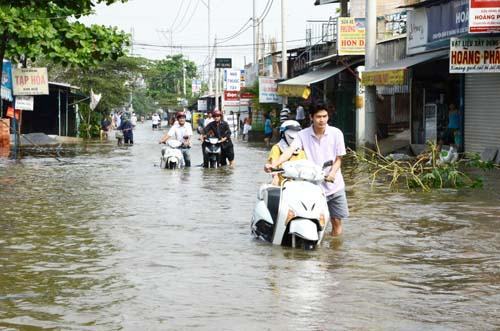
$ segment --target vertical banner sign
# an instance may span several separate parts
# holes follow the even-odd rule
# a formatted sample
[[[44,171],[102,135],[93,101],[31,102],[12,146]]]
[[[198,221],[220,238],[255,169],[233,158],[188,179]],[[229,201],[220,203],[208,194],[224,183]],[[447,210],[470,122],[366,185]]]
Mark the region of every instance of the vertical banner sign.
[[[469,33],[496,33],[500,32],[500,0],[469,0]]]
[[[11,61],[3,61],[1,80],[1,98],[8,101],[13,102],[12,85],[11,65]]]
[[[47,68],[16,68],[12,70],[13,86],[13,93],[15,96],[22,95],[49,95]]]
[[[241,70],[240,71],[240,88],[242,89],[246,87],[245,80],[246,75],[245,74],[245,70],[243,69]]]
[[[282,99],[277,92],[277,84],[275,78],[265,77],[259,77],[259,103],[281,103]]]
[[[226,86],[225,90],[230,91],[240,91],[241,86],[240,79],[240,74],[241,76],[240,70],[237,70],[225,69]]]
[[[500,73],[500,37],[463,37],[459,38],[452,38],[450,42],[450,73]]]
[[[338,55],[365,55],[365,18],[342,17],[338,17]]]
[[[224,91],[224,96],[223,107],[225,112],[227,113],[232,111],[233,112],[239,112],[240,110],[240,96],[239,91],[226,91],[228,90]]]
[[[201,92],[201,80],[192,80],[192,94],[197,94]]]

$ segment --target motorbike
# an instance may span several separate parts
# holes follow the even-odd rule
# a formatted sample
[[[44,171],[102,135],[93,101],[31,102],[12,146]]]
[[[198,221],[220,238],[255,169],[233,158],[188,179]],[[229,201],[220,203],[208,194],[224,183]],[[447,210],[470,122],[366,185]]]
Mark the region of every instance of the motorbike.
[[[251,232],[255,237],[271,243],[275,245],[290,246],[294,248],[301,247],[306,250],[315,249],[320,244],[330,217],[326,197],[320,184],[325,180],[324,169],[331,166],[333,162],[329,161],[324,164],[322,168],[307,160],[283,162],[282,169],[273,169],[273,172],[280,172],[285,179],[280,186],[265,184],[261,186],[258,192],[258,200],[253,212],[251,224]]]
[[[166,142],[166,146],[162,148],[161,152],[160,165],[161,169],[178,169],[184,167],[184,159],[181,150],[182,144],[179,140],[170,139]]]
[[[219,139],[214,137],[209,137],[205,139],[205,152],[207,156],[208,162],[208,167],[211,168],[217,168],[221,166],[221,159],[222,151],[221,144]]]

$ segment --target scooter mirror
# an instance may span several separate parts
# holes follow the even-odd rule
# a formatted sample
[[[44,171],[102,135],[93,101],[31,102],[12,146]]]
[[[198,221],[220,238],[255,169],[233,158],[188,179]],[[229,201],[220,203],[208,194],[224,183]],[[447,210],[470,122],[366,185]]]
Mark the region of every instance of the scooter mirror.
[[[333,165],[333,161],[331,159],[330,161],[326,161],[323,165],[323,169],[329,167]]]

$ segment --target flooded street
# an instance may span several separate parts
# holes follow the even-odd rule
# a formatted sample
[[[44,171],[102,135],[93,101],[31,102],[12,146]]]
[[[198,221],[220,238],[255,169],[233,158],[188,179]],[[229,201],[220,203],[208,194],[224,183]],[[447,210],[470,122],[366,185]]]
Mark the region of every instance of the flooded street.
[[[326,237],[321,247],[311,252],[271,246],[253,239],[250,234],[250,219],[259,185],[270,179],[262,170],[268,151],[260,144],[235,143],[236,169],[204,169],[200,167],[171,171],[158,168],[161,131],[152,132],[148,121],[135,131],[135,147],[117,148],[114,141],[67,147],[61,151],[61,162],[44,152],[34,151],[18,162],[0,158],[0,194],[3,198],[0,219],[0,329],[129,330],[166,330],[189,329],[234,330],[339,330],[366,329],[389,330],[492,330],[500,328],[500,197],[498,181],[488,182],[484,190],[458,192],[453,190],[429,193],[400,193],[351,185],[358,179],[346,177],[351,217],[345,224],[342,238]],[[191,151],[194,166],[201,163],[201,149],[198,141]]]

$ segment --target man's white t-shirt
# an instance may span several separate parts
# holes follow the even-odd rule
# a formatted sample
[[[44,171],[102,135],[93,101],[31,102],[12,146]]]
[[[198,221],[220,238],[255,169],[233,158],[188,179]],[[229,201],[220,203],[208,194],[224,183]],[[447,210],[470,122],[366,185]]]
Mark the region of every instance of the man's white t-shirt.
[[[207,127],[208,125],[209,124],[215,120],[212,118],[206,118],[204,121],[204,127]]]
[[[184,143],[188,140],[183,138],[186,136],[191,137],[193,134],[192,128],[190,123],[187,122],[182,126],[178,124],[172,126],[168,132],[168,136],[179,141]]]
[[[158,115],[157,116],[156,114],[152,116],[152,124],[158,125],[157,124],[159,123],[159,119],[160,119]]]

